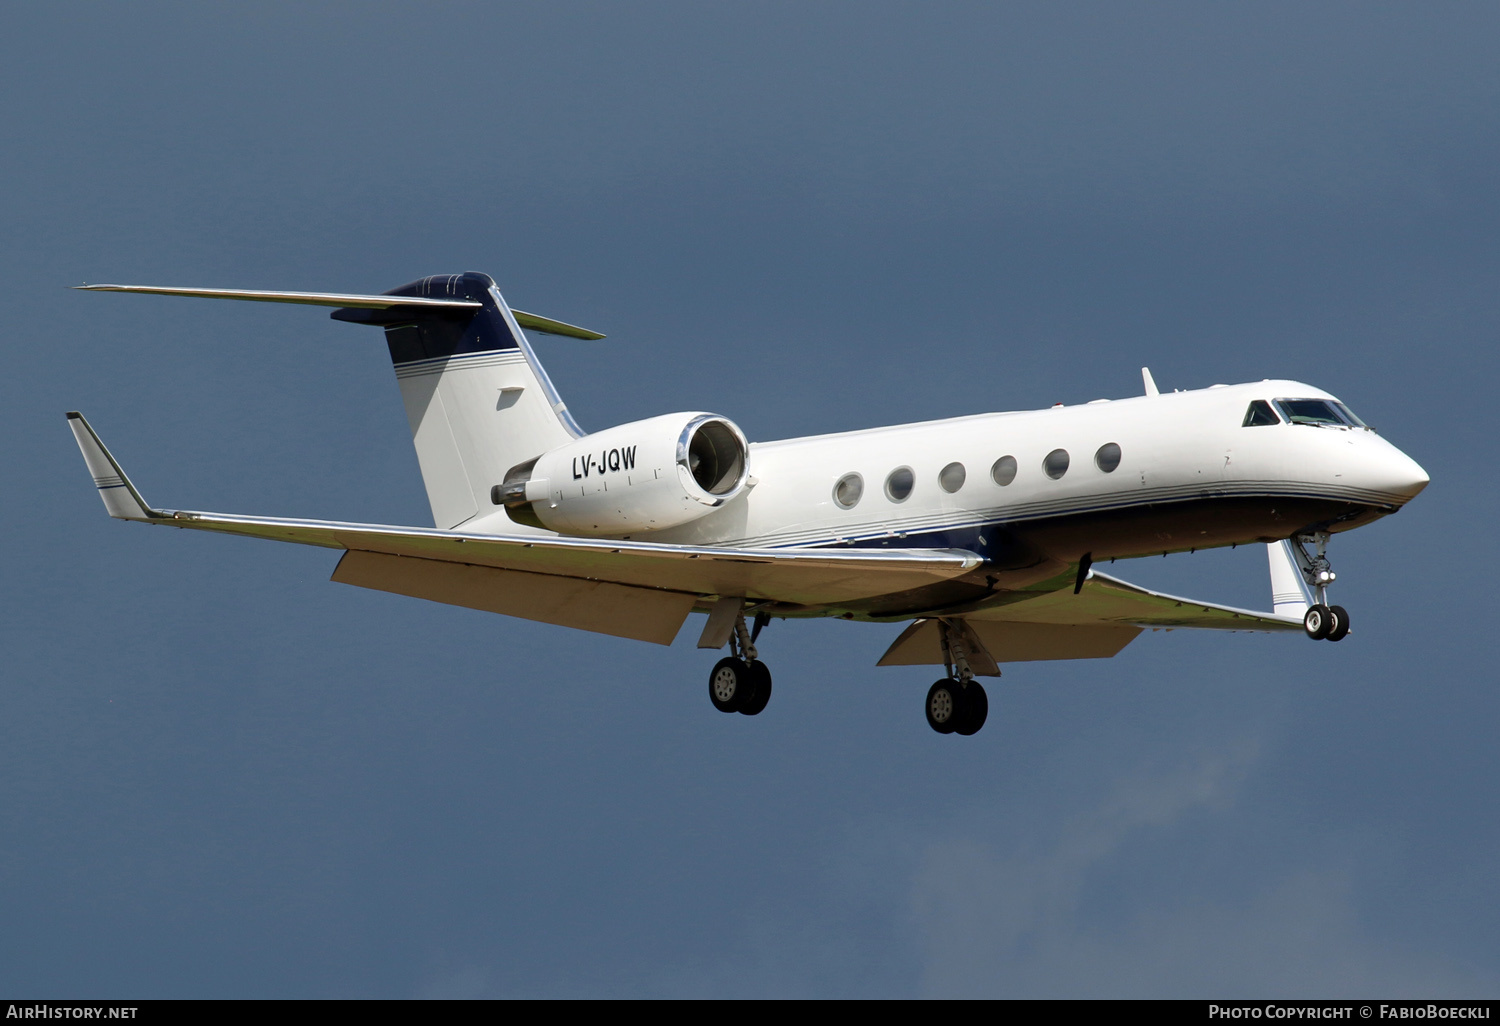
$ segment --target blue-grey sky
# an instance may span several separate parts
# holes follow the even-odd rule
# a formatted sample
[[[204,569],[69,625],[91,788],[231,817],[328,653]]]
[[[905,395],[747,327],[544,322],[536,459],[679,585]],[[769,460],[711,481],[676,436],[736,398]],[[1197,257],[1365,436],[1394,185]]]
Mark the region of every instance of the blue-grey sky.
[[[0,38],[0,229],[8,366],[0,387],[6,446],[0,653],[0,993],[52,996],[1075,996],[1490,995],[1500,992],[1500,767],[1493,654],[1500,211],[1500,9],[1484,4],[825,4],[50,4],[13,7]],[[1142,363],[1169,389],[1287,375],[1329,388],[1428,469],[1434,483],[1402,514],[1338,539],[1332,553],[1356,632],[1337,647],[1290,637],[1149,632],[1111,661],[1016,664],[992,687],[989,725],[970,740],[933,735],[919,711],[931,669],[874,669],[895,628],[826,622],[773,624],[761,638],[777,692],[758,719],[717,715],[705,696],[711,654],[611,639],[329,584],[329,552],[116,523],[105,517],[61,414],[82,408],[153,503],[190,508],[426,525],[429,511],[379,333],[331,322],[319,310],[66,292],[79,281],[365,291],[466,268],[490,273],[517,306],[609,332],[606,343],[539,340],[546,367],[586,429],[685,408],[722,412],[757,439],[1138,393]],[[1268,604],[1263,553],[1253,549],[1117,565],[1121,577],[1239,604]]]

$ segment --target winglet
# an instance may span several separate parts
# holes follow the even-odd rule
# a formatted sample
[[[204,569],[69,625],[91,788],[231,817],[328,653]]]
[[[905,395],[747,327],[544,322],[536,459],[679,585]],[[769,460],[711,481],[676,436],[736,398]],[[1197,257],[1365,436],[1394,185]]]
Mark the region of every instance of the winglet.
[[[1159,395],[1159,390],[1148,368],[1143,366],[1141,370],[1146,397]]]
[[[1285,616],[1302,617],[1310,605],[1310,599],[1303,582],[1303,576],[1296,559],[1292,540],[1283,540],[1267,544],[1273,607],[1275,614]]]
[[[81,413],[72,411],[67,413],[69,424],[109,515],[116,518],[131,520],[169,519],[170,514],[149,507]]]

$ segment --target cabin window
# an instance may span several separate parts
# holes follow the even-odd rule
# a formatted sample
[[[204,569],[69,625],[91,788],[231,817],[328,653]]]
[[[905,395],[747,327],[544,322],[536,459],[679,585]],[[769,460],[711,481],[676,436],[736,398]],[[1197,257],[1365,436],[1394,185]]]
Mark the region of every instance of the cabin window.
[[[953,462],[944,467],[939,475],[939,484],[945,492],[954,493],[961,489],[966,479],[966,470],[963,464],[958,462]]]
[[[1333,426],[1355,426],[1335,408],[1335,404],[1321,399],[1277,399],[1274,404],[1293,425]]]
[[[1060,479],[1065,475],[1069,467],[1070,461],[1069,453],[1063,449],[1055,449],[1046,456],[1043,463],[1043,468],[1047,476],[1055,480]]]
[[[1100,447],[1097,451],[1095,457],[1096,466],[1104,473],[1110,473],[1117,469],[1122,459],[1122,452],[1120,446],[1116,443],[1110,442]]]
[[[863,486],[862,476],[857,473],[849,473],[840,478],[834,487],[833,496],[835,503],[840,507],[846,509],[853,508],[860,500],[862,496]]]
[[[1241,426],[1259,426],[1276,425],[1280,423],[1279,419],[1266,401],[1257,400],[1250,403]]]
[[[1016,457],[1007,454],[996,460],[992,467],[991,476],[997,485],[1006,486],[1013,482],[1016,476],[1018,467]]]
[[[890,473],[885,484],[885,490],[888,497],[894,502],[901,502],[908,498],[912,491],[914,484],[914,473],[910,467],[900,467]]]

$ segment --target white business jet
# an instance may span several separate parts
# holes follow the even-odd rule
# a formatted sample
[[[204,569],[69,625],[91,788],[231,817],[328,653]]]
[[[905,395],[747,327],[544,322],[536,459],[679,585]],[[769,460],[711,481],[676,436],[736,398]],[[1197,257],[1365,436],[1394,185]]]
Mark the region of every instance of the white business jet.
[[[488,275],[433,276],[375,295],[91,285],[86,289],[331,306],[334,319],[384,328],[435,523],[430,529],[159,509],[148,504],[79,412],[69,422],[111,517],[339,549],[336,582],[668,645],[691,611],[707,613],[698,647],[730,650],[710,671],[709,698],[720,712],[756,715],[768,704],[772,681],[755,643],[771,618],[828,617],[906,625],[879,665],[942,664],[946,675],[927,691],[926,718],[938,733],[974,734],[985,722],[989,702],[976,677],[1000,675],[1000,663],[1113,656],[1147,627],[1304,632],[1313,639],[1340,640],[1349,633],[1350,614],[1330,602],[1329,537],[1397,511],[1428,484],[1428,474],[1326,391],[1281,379],[1162,394],[1143,368],[1145,396],[751,444],[729,418],[699,411],[668,414],[588,434],[578,426],[548,379],[523,329],[595,340],[600,334],[510,308]],[[1258,612],[1155,593],[1098,571],[1101,561],[1250,543],[1268,546],[1273,611]]]

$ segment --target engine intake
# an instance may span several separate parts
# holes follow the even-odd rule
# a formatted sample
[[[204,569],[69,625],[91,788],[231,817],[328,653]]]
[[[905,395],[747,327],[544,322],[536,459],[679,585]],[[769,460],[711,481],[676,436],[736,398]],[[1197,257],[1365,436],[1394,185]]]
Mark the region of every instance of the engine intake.
[[[615,536],[662,530],[697,520],[734,499],[743,490],[748,474],[748,445],[738,427],[725,418],[705,413],[677,413],[635,422],[589,435],[511,468],[502,483],[491,488],[491,497],[516,522],[565,534]]]

